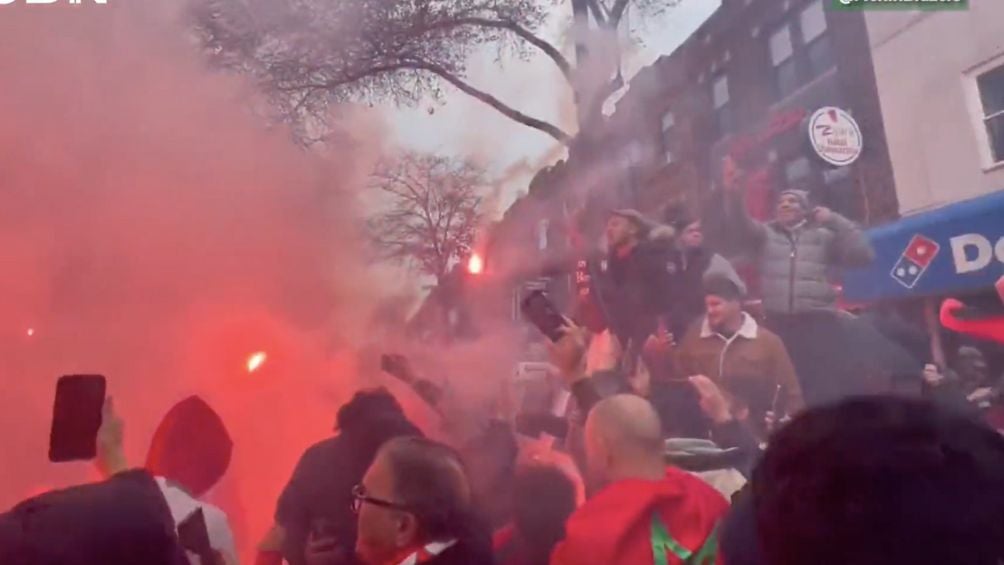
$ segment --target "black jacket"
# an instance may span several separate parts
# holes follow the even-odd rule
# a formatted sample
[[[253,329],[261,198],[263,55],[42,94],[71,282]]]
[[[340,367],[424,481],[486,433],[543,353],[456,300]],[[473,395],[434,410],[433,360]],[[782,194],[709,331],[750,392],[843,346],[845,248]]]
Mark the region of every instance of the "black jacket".
[[[353,428],[343,430],[339,435],[322,441],[308,448],[298,463],[289,482],[281,494],[276,508],[275,521],[286,529],[287,535],[282,554],[291,565],[304,564],[304,549],[311,529],[319,527],[336,534],[346,562],[352,562],[356,537],[356,517],[351,509],[353,487],[360,483],[380,446],[389,439],[404,435],[421,435],[420,431],[401,415],[390,414],[385,418],[376,418],[361,429]]]
[[[670,286],[667,288],[669,309],[669,329],[678,339],[682,339],[690,325],[704,313],[703,278],[709,267],[714,254],[702,248],[684,251],[675,248],[669,252],[667,258],[667,267]]]
[[[0,515],[0,564],[9,565],[187,565],[187,560],[177,541],[174,522],[162,493],[152,477],[144,471],[130,471],[117,475],[106,481],[47,493],[23,502],[6,514]]]
[[[424,563],[428,565],[491,565],[495,562],[490,538],[486,532],[480,531],[475,535],[459,541],[439,555]]]
[[[647,337],[656,331],[659,317],[667,313],[669,309],[672,283],[667,270],[667,262],[670,249],[668,242],[656,239],[640,242],[630,253],[622,257],[612,252],[601,265],[593,287],[596,298],[602,302],[609,326],[625,348],[630,341],[639,349]]]

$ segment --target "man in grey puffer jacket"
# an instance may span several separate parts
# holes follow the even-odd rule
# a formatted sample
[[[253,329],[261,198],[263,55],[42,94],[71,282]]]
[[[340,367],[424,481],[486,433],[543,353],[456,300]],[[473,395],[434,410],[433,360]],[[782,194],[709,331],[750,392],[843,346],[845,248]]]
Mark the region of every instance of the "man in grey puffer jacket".
[[[751,219],[746,209],[740,184],[736,178],[726,178],[726,204],[730,228],[759,260],[761,289],[768,327],[780,336],[785,343],[800,379],[806,403],[815,404],[836,400],[846,395],[863,392],[864,384],[856,381],[860,378],[844,344],[848,343],[846,326],[839,320],[835,305],[837,296],[828,276],[836,269],[863,266],[874,260],[874,251],[862,231],[850,220],[826,208],[811,208],[807,192],[796,190],[785,190],[780,193],[774,221],[764,224]]]

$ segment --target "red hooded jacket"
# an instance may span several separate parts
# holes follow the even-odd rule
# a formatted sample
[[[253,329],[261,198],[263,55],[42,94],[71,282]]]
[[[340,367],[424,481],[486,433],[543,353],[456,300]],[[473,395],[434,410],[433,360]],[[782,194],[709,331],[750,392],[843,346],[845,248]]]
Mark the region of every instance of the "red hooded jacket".
[[[567,537],[557,548],[551,559],[551,565],[683,565],[714,565],[723,563],[716,550],[719,524],[730,506],[719,493],[698,478],[674,468],[667,468],[665,480],[655,481],[630,479],[617,482],[606,487],[573,514],[566,525]]]

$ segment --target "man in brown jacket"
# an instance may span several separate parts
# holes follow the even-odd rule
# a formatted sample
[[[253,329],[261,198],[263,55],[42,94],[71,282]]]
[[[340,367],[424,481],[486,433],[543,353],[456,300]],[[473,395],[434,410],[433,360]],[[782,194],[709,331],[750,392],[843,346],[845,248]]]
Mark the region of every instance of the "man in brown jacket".
[[[791,361],[783,343],[778,336],[758,324],[754,318],[742,310],[742,292],[736,282],[725,276],[713,275],[704,279],[706,315],[690,328],[676,352],[677,374],[682,377],[705,375],[731,394],[742,408],[749,409],[749,421],[756,423],[764,422],[769,411],[777,418],[797,412],[804,407],[800,386]]]

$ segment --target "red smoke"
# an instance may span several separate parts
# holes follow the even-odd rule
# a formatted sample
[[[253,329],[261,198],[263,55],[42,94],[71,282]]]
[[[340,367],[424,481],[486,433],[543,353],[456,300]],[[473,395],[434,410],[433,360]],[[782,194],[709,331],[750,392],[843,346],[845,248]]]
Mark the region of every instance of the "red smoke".
[[[54,381],[63,373],[98,372],[109,376],[109,389],[125,419],[127,451],[135,465],[143,461],[151,432],[172,404],[195,393],[219,410],[235,441],[234,461],[216,496],[233,514],[241,546],[247,550],[269,525],[277,494],[304,446],[331,433],[336,408],[359,384],[354,355],[345,345],[354,341],[375,291],[357,257],[351,168],[356,156],[342,148],[337,159],[308,154],[291,144],[283,130],[267,131],[249,108],[250,92],[239,79],[208,71],[191,40],[150,1],[113,1],[108,5],[13,5],[0,7],[0,290],[0,447],[6,463],[0,467],[0,508],[6,508],[42,485],[64,486],[94,477],[88,464],[52,465],[45,459]],[[252,379],[248,377],[248,356],[260,350],[269,354]]]

